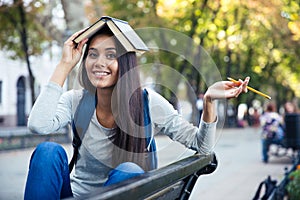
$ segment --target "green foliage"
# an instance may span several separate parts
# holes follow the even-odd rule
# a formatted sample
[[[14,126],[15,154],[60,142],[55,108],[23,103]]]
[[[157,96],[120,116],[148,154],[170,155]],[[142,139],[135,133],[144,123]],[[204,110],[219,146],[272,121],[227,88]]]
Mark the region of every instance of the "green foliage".
[[[223,1],[193,0],[175,0],[171,1],[155,0],[91,0],[86,9],[92,22],[99,18],[99,14],[112,16],[129,21],[134,28],[153,27],[169,28],[184,34],[193,40],[194,44],[201,45],[209,54],[215,63],[224,79],[228,76],[238,79],[247,76],[251,76],[250,86],[270,94],[279,104],[296,96],[300,97],[300,56],[300,41],[299,2],[295,0],[273,0],[266,2],[262,0],[256,1]],[[18,5],[24,1],[16,0],[12,3],[0,3],[0,48],[6,50],[14,58],[23,58],[25,54],[22,50],[20,33],[23,33],[20,25],[21,19]],[[43,43],[48,40],[44,29],[36,21],[36,16],[44,10],[43,0],[24,2],[24,7],[26,19],[28,50],[29,55],[41,54]],[[171,53],[161,51],[155,55],[151,55],[148,59],[171,67],[185,75],[194,86],[196,92],[204,91],[207,87],[202,77],[190,63]],[[201,69],[201,62],[196,60],[200,55],[197,49],[188,49],[184,50]],[[239,101],[250,102],[255,99],[265,100],[255,94],[249,93],[238,98]],[[160,41],[167,44],[173,38],[164,38]]]
[[[286,188],[288,193],[289,200],[299,200],[300,198],[300,169],[298,169],[290,173],[289,177],[289,181]]]
[[[194,43],[200,45],[209,53],[219,70],[224,80],[228,75],[236,79],[251,76],[250,85],[255,88],[271,95],[279,104],[296,96],[300,98],[300,56],[300,41],[299,2],[295,0],[247,1],[222,1],[192,0],[175,0],[171,1],[155,0],[137,0],[122,1],[93,0],[101,4],[105,15],[110,15],[122,19],[128,20],[135,28],[144,27],[158,27],[169,28],[182,33],[193,39]],[[206,84],[200,75],[189,63],[182,59],[178,59],[177,56],[166,52],[160,52],[155,57],[155,62],[159,62],[165,65],[170,66],[187,77],[192,84],[196,82],[195,89],[197,93],[206,89]],[[241,95],[237,101],[250,103],[254,99],[265,101],[261,97],[250,92],[246,95]],[[196,61],[200,54],[195,50],[186,49],[190,56],[195,58],[191,59]],[[167,42],[173,38],[166,38],[165,42]],[[199,65],[201,69],[201,63],[197,61]]]
[[[8,53],[12,59],[24,59],[25,55],[24,48],[22,42],[22,37],[24,33],[23,24],[25,27],[25,29],[27,36],[28,52],[27,50],[28,55],[37,55],[41,54],[43,50],[42,47],[43,42],[47,41],[50,38],[47,38],[46,32],[42,26],[36,21],[37,14],[43,11],[43,1],[32,1],[25,5],[23,1],[15,1],[12,3],[0,3],[0,48]],[[21,13],[23,8],[25,18],[23,19]],[[21,21],[24,20],[24,25]]]

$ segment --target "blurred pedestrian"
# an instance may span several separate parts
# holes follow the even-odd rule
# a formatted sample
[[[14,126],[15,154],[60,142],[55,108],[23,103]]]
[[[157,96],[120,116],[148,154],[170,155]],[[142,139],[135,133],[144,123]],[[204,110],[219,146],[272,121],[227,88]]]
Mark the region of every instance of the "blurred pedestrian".
[[[230,127],[236,127],[236,114],[235,109],[233,104],[228,104],[227,109],[227,126]]]
[[[282,141],[284,136],[283,123],[283,119],[282,117],[277,111],[275,103],[268,103],[265,111],[260,117],[260,123],[262,127],[262,159],[264,163],[268,163],[269,156],[268,155],[269,148],[271,144],[275,144],[280,145]]]
[[[298,113],[298,108],[297,104],[294,103],[290,101],[287,101],[284,105],[284,114],[287,114]]]
[[[253,121],[252,126],[257,127],[261,126],[260,125],[260,116],[259,112],[257,108],[254,108],[254,111],[252,117]]]

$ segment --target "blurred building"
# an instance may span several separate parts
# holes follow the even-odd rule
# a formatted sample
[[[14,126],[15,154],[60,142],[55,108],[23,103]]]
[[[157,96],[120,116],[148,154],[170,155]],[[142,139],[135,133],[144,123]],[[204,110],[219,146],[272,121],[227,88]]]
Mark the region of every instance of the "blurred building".
[[[8,55],[4,52],[0,51],[0,118],[0,127],[26,126],[29,113],[31,109],[31,92],[29,84],[29,77],[26,63],[21,60],[14,60],[10,59]],[[45,53],[39,57],[31,57],[31,66],[33,73],[35,77],[35,91],[36,95],[38,95],[42,86],[49,80],[49,76],[52,72],[57,62],[57,57],[59,48],[54,49],[54,54]]]

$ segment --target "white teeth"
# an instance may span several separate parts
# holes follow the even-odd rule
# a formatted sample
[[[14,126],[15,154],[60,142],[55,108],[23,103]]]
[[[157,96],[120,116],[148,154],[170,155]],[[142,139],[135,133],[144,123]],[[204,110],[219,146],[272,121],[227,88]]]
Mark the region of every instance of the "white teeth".
[[[97,76],[104,76],[110,74],[107,72],[95,72],[94,74]]]

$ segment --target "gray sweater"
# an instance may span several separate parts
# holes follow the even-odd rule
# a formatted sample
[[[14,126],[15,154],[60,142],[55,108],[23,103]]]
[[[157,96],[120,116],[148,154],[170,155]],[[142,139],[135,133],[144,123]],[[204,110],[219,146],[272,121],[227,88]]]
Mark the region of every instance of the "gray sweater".
[[[88,193],[102,186],[107,179],[109,171],[111,170],[111,158],[113,145],[110,139],[115,133],[115,128],[104,128],[98,121],[94,111],[91,121],[83,139],[81,147],[79,149],[79,153],[73,176],[71,178],[71,184],[73,193],[75,198]],[[159,132],[168,136],[173,140],[181,143],[189,148],[197,151],[201,154],[209,154],[212,150],[216,129],[216,123],[207,123],[201,120],[199,127],[195,127],[183,118],[173,107],[169,102],[157,93],[151,90],[147,89],[149,94],[149,107],[152,126],[152,132],[155,134]],[[28,126],[32,132],[40,134],[46,134],[55,132],[71,123],[78,104],[83,92],[82,90],[71,90],[64,93],[62,88],[57,83],[49,82],[42,91],[32,109],[29,117]]]

